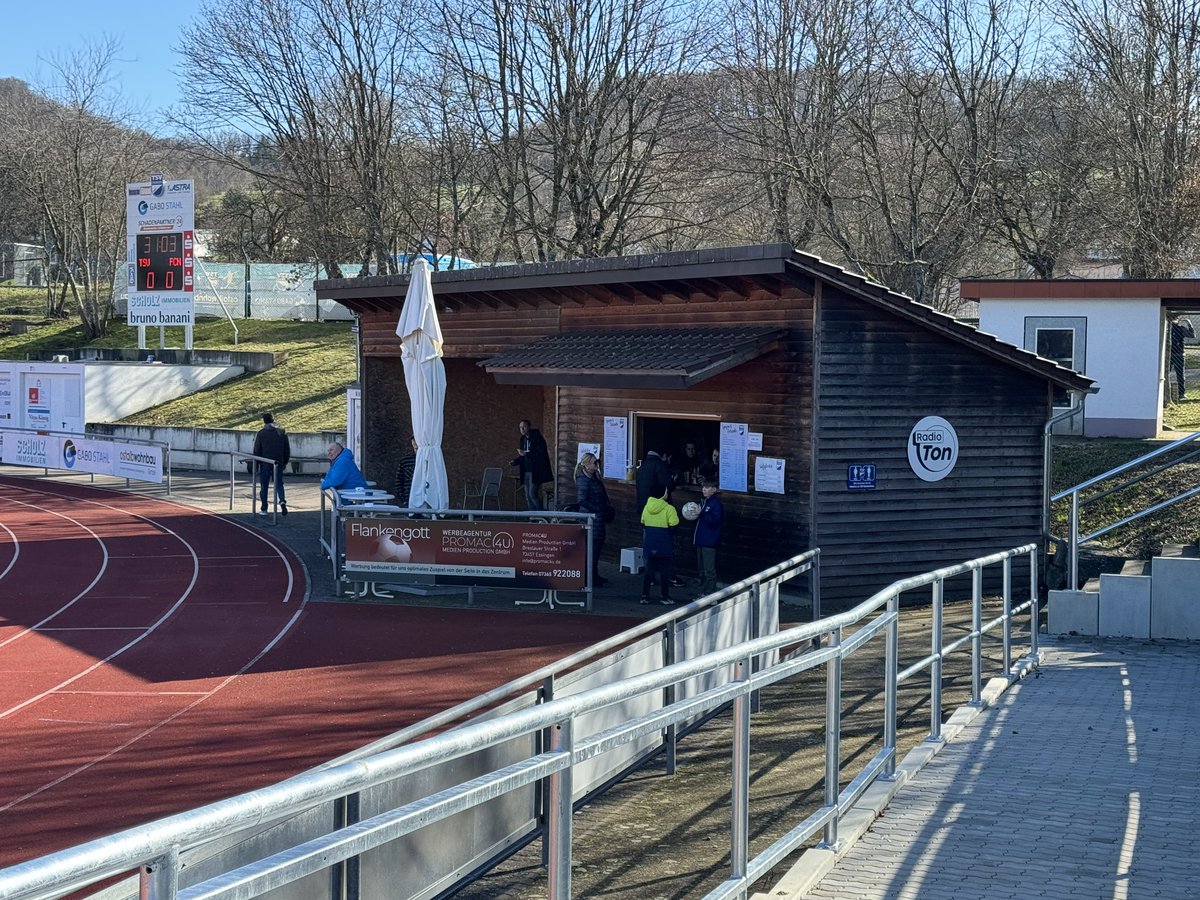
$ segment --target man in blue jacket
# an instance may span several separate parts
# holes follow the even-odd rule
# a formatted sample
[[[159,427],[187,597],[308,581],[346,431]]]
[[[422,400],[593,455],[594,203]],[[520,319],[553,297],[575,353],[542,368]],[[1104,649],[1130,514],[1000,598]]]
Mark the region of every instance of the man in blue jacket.
[[[366,481],[356,463],[352,451],[337,442],[332,442],[327,449],[327,454],[331,464],[327,474],[320,484],[320,489],[350,490],[368,487]]]

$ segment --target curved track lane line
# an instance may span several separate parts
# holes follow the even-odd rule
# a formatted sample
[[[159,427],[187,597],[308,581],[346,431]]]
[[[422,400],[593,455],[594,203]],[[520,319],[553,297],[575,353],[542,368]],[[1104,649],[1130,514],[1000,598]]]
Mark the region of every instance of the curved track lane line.
[[[0,812],[6,811],[59,785],[120,753],[164,727],[214,696],[248,671],[278,644],[296,624],[307,606],[310,592],[306,580],[304,594],[299,605],[283,626],[250,658],[236,671],[228,675],[189,703],[104,753],[97,755],[54,779],[0,806]],[[66,693],[63,689],[115,659],[150,636],[175,614],[192,593],[198,577],[201,560],[192,542],[151,516],[95,499],[49,490],[36,491],[21,485],[24,492],[98,506],[150,524],[180,542],[189,552],[193,561],[192,577],[179,599],[137,638],[68,679],[0,713],[2,719],[55,693]],[[155,499],[151,502],[176,507],[192,517],[200,514],[218,519],[225,525],[233,525],[268,546],[283,565],[286,576],[281,602],[287,604],[295,588],[295,573],[292,562],[278,546],[264,535],[239,523],[227,520],[208,512],[172,502]],[[109,557],[104,541],[87,526],[71,517],[26,501],[12,500],[17,503],[66,519],[96,537],[104,550],[105,565],[85,591],[73,600],[72,604],[93,588],[105,571]],[[37,624],[43,625],[59,614],[60,610]],[[39,627],[35,626],[22,632],[27,633]]]
[[[30,502],[9,498],[7,502],[21,505],[67,520],[89,534],[100,546],[103,561],[95,577],[84,589],[68,602],[36,623],[21,630],[0,642],[1,648],[39,629],[82,599],[98,584],[107,569],[109,554],[104,540],[89,527],[70,516]],[[0,577],[7,573],[16,561],[16,557]]]
[[[15,533],[0,521],[0,528],[8,534],[10,538],[10,542],[13,549],[13,554],[8,564],[0,574],[0,582],[16,564],[20,556],[20,542]]]

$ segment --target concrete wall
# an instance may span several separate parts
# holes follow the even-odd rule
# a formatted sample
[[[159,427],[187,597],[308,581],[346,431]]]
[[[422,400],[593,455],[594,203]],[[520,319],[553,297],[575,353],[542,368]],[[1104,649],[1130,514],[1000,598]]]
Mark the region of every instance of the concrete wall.
[[[210,349],[185,350],[172,348],[99,348],[85,347],[43,351],[39,351],[37,358],[43,361],[53,361],[57,356],[66,355],[70,361],[146,362],[150,358],[162,363],[207,366],[241,366],[245,371],[257,373],[267,371],[277,363],[287,358],[288,353]]]
[[[980,302],[980,329],[1019,347],[1025,347],[1025,322],[1028,317],[1078,317],[1086,319],[1086,358],[1081,372],[1096,381],[1100,391],[1085,400],[1085,435],[1095,436],[1155,437],[1161,429],[1163,357],[1163,320],[1159,297],[1137,298],[1069,299],[984,298]]]
[[[171,447],[170,464],[173,469],[186,469],[228,473],[230,465],[230,453],[248,453],[252,451],[256,432],[225,429],[175,428],[162,426],[122,425],[89,423],[88,432],[127,439],[144,440],[166,443]],[[327,447],[332,441],[344,442],[344,434],[339,432],[288,432],[292,453],[291,471],[298,474],[324,474],[328,469]]]
[[[114,422],[143,410],[215,385],[241,375],[245,371],[241,366],[167,365],[157,362],[151,363],[86,362],[79,364],[83,368],[86,418],[90,422]]]

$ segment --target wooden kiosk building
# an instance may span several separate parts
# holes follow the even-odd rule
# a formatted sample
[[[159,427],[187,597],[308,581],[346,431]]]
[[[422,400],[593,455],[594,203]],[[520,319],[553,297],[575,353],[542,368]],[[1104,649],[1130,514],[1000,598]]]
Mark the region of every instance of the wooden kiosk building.
[[[432,276],[444,336],[447,394],[443,447],[454,506],[465,482],[478,480],[485,466],[505,466],[516,453],[519,420],[526,418],[543,431],[551,450],[559,505],[575,500],[573,473],[580,443],[603,443],[606,417],[627,420],[629,461],[641,460],[648,449],[680,450],[690,440],[707,457],[718,442],[722,423],[745,424],[751,435],[746,490],[721,489],[727,516],[717,575],[731,581],[817,545],[822,551],[822,595],[829,609],[858,601],[895,579],[1035,540],[1040,535],[1044,482],[1044,434],[1054,389],[1091,393],[1092,381],[794,248],[779,244],[440,272]],[[408,402],[396,329],[408,277],[367,277],[317,282],[317,297],[341,302],[359,316],[364,460],[367,477],[387,486],[410,434]],[[619,515],[610,527],[604,557],[615,561],[621,547],[641,545],[633,482],[620,478],[605,482]],[[754,478],[760,455],[784,475],[766,491]],[[944,471],[919,474],[922,452]],[[504,503],[523,504],[507,476]],[[677,506],[699,490],[685,486],[672,495]],[[676,559],[686,573],[695,561],[686,552]]]

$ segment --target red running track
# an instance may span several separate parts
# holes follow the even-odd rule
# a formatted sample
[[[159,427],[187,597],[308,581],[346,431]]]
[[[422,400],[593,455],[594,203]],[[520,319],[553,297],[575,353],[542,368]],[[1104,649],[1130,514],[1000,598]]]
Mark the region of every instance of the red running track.
[[[158,499],[50,480],[0,477],[0,848],[0,867],[267,784],[306,769],[618,632],[632,623],[620,618],[309,602],[303,567],[290,550],[261,532],[205,511]]]

